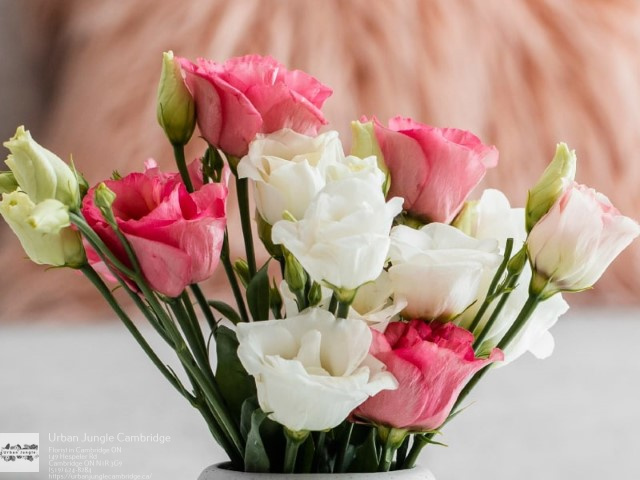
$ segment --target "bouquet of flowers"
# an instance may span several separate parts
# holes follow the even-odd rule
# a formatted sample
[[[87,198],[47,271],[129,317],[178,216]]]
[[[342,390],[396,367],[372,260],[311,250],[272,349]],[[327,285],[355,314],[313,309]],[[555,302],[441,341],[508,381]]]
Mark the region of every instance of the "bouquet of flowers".
[[[118,174],[91,188],[76,168],[36,143],[22,126],[7,143],[9,171],[0,174],[0,212],[34,263],[77,269],[92,282],[164,377],[202,416],[216,441],[228,454],[231,469],[252,472],[372,472],[412,468],[423,446],[437,442],[441,427],[457,414],[466,395],[491,368],[506,365],[528,351],[539,357],[549,356],[554,344],[548,330],[568,308],[561,294],[589,289],[619,253],[640,233],[639,224],[618,212],[604,195],[575,182],[576,154],[560,143],[550,164],[528,194],[525,208],[512,208],[502,192],[486,189],[475,202],[466,199],[488,169],[497,166],[498,152],[467,131],[431,127],[403,117],[392,118],[386,126],[374,118],[354,121],[351,154],[345,153],[337,132],[320,129],[327,123],[320,109],[332,90],[304,72],[288,70],[270,57],[246,56],[219,64],[202,58],[195,63],[165,52],[158,94],[157,117],[174,151],[178,173],[164,172],[150,159],[142,173]],[[135,307],[175,354],[179,370],[159,357],[130,315]],[[221,262],[236,304],[207,298],[198,283],[208,280]],[[226,204],[230,179],[236,184],[243,239],[229,237]],[[184,151],[197,125],[203,142],[203,155],[187,164]],[[246,258],[231,258],[229,244],[244,241]],[[256,246],[269,252],[266,264],[257,264]]]

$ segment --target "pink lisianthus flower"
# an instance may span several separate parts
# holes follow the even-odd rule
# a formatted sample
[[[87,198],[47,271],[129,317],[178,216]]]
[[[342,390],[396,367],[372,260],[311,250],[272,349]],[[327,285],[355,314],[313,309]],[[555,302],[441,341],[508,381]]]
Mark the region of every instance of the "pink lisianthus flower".
[[[591,287],[601,276],[611,263],[640,233],[640,227],[636,221],[623,215],[614,207],[606,196],[586,186],[572,182],[565,189],[546,214],[539,219],[532,228],[526,243],[533,274],[531,287],[534,292],[548,297],[560,291],[580,291]]]
[[[503,360],[503,353],[494,348],[488,358],[476,358],[472,347],[473,336],[470,332],[451,323],[425,322],[421,320],[413,320],[408,323],[391,322],[383,334],[373,330],[374,337],[370,350],[371,354],[386,365],[388,371],[394,375],[399,383],[397,390],[382,391],[364,402],[354,412],[354,417],[390,427],[415,431],[432,431],[441,426],[450,414],[453,405],[465,384],[473,374],[489,363]]]
[[[377,119],[373,118],[375,135],[391,177],[391,184],[388,197],[399,196],[405,198],[404,209],[411,215],[423,221],[432,222],[450,223],[461,208],[468,195],[481,180],[487,169],[495,167],[498,161],[498,152],[495,147],[484,145],[479,138],[467,131],[450,128],[434,128],[400,116],[389,119],[388,128],[380,124]]]
[[[225,184],[210,183],[203,186],[200,161],[193,162],[189,168],[195,191],[189,194],[178,173],[161,173],[153,160],[146,162],[145,173],[132,173],[118,180],[105,180],[106,186],[116,194],[112,209],[119,228],[133,248],[145,279],[154,290],[171,297],[177,296],[190,284],[202,281],[211,276],[219,261],[226,223],[226,199],[228,191]],[[124,249],[113,230],[104,219],[95,202],[93,187],[83,199],[82,212],[88,223],[120,261],[127,265],[131,265]],[[95,252],[90,252],[88,258],[91,263],[98,263],[99,259]]]
[[[183,58],[179,60],[185,75],[185,82],[195,101],[197,122],[202,136],[211,144],[232,155],[242,156],[247,153],[249,144],[258,133],[270,133],[287,128],[306,135],[316,135],[320,126],[327,123],[320,109],[332,91],[313,77],[301,71],[287,71],[284,66],[272,58],[255,55],[250,55],[231,59],[222,64],[201,58],[195,63]]]

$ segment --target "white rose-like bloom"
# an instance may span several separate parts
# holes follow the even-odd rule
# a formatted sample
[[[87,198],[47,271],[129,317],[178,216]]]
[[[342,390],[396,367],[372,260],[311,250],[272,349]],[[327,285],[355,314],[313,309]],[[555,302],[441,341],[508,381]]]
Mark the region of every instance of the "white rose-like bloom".
[[[325,309],[312,308],[297,316],[286,319],[237,324],[237,335],[239,343],[238,356],[248,373],[255,378],[260,407],[272,419],[293,431],[321,431],[337,426],[358,406],[368,398],[383,390],[397,388],[397,382],[391,373],[384,371],[384,365],[368,354],[373,335],[365,322],[355,319],[337,319]]]
[[[397,197],[386,202],[379,183],[358,177],[350,177],[327,184],[311,203],[300,222],[280,221],[273,225],[272,240],[274,244],[282,244],[292,253],[314,280],[333,288],[354,290],[363,284],[376,279],[380,274],[386,261],[390,243],[389,234],[394,217],[401,212],[403,200]]]
[[[523,208],[512,208],[506,196],[498,190],[487,189],[472,207],[472,211],[468,212],[472,220],[465,225],[471,235],[479,240],[498,239],[502,253],[508,238],[514,238],[514,252],[520,248],[526,238],[525,221],[525,213]],[[554,341],[549,330],[570,307],[560,295],[556,295],[546,301],[540,303],[525,325],[504,351],[505,357],[504,361],[496,364],[496,367],[504,366],[528,351],[540,359],[550,356],[554,348]],[[496,346],[513,323],[527,299],[531,272],[530,266],[526,265],[520,276],[516,287],[512,292],[484,341],[481,350],[487,351]],[[482,303],[489,287],[490,279],[480,289],[483,293],[478,301],[454,322],[465,328],[469,327]],[[497,299],[487,310],[479,327],[483,328],[497,304]]]
[[[288,211],[296,218],[301,218],[314,197],[326,185],[326,174],[328,166],[340,162],[344,155],[342,145],[336,131],[330,131],[314,137],[303,135],[289,129],[285,129],[266,135],[260,134],[249,146],[248,154],[239,161],[238,168],[239,178],[250,178],[253,182],[256,207],[265,221],[272,225],[283,219],[283,211]]]
[[[501,261],[496,240],[477,240],[466,235],[454,227],[439,223],[432,223],[417,230],[402,225],[393,228],[391,232],[392,245],[390,251],[391,266],[389,273],[395,294],[404,297],[408,302],[403,315],[418,318],[448,320],[461,313],[477,300],[483,280],[490,278]]]
[[[19,126],[14,137],[2,144],[12,152],[5,162],[11,170],[19,186],[36,204],[48,199],[56,199],[72,209],[79,206],[81,201],[78,183],[76,176],[72,169],[56,155],[35,142],[28,131]]]
[[[55,199],[46,199],[36,205],[27,194],[19,189],[14,192],[3,194],[0,203],[0,213],[20,241],[23,248],[31,260],[35,263],[56,266],[67,266],[76,267],[85,262],[85,254],[80,235],[70,227],[70,221],[67,206]]]
[[[593,286],[616,256],[640,234],[640,226],[632,219],[622,215],[611,203],[607,197],[586,186],[573,183],[558,199],[547,213],[532,227],[527,242],[527,248],[534,273],[533,288],[547,296],[559,291],[579,291]]]

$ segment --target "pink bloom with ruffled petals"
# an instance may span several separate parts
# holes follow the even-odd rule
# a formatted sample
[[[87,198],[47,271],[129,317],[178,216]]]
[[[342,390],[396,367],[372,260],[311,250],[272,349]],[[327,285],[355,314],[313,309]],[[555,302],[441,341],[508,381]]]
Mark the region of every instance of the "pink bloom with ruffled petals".
[[[226,223],[226,199],[228,191],[225,184],[210,183],[202,185],[199,161],[192,163],[189,168],[196,192],[188,193],[178,173],[161,173],[153,161],[147,161],[145,173],[132,173],[118,180],[107,180],[103,183],[117,195],[112,207],[118,226],[131,245],[140,264],[143,275],[153,289],[170,297],[178,296],[190,284],[205,280],[211,276],[219,261]],[[100,211],[94,202],[94,188],[84,197],[82,211],[89,224],[111,250],[123,263],[130,265],[125,251],[112,228],[105,222]],[[92,252],[88,257],[92,263],[100,262],[96,254]]]
[[[319,128],[327,123],[320,109],[333,91],[308,74],[297,70],[289,71],[273,58],[249,55],[231,59],[222,64],[201,58],[195,63],[183,58],[179,59],[185,75],[185,82],[195,101],[197,122],[202,136],[211,144],[232,155],[242,156],[247,153],[249,144],[258,133],[270,133],[286,128],[308,135],[316,135]]]
[[[411,119],[397,116],[388,121],[388,128],[381,125],[377,119],[373,119],[376,137],[391,175],[391,185],[388,197],[400,196],[405,199],[404,209],[414,216],[424,221],[450,223],[461,208],[468,195],[481,180],[488,168],[496,167],[498,160],[498,152],[495,147],[484,145],[479,138],[467,131],[450,128],[436,128],[416,122]]]
[[[394,375],[400,384],[396,390],[385,390],[368,399],[353,412],[355,417],[395,428],[417,431],[431,431],[441,426],[447,418],[460,392],[471,376],[489,363],[503,360],[503,353],[495,348],[487,359],[477,358],[472,348],[473,336],[470,332],[451,323],[425,322],[421,320],[413,320],[408,323],[396,322],[390,323],[384,334],[373,330],[374,338],[370,350],[371,354],[386,365],[388,371]]]

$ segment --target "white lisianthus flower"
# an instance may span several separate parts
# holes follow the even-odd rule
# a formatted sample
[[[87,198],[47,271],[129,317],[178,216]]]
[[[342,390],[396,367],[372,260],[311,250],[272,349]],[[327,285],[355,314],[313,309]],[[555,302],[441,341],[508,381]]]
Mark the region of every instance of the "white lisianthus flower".
[[[20,241],[23,248],[31,260],[38,264],[77,267],[85,263],[85,253],[79,233],[71,228],[67,206],[55,199],[46,199],[36,205],[27,194],[19,189],[14,192],[3,194],[0,203],[0,213]]]
[[[56,155],[35,142],[28,131],[19,126],[14,137],[2,144],[12,152],[5,162],[11,170],[18,185],[36,204],[48,199],[56,199],[71,208],[77,208],[81,202],[78,181],[76,175],[72,169]]]
[[[261,134],[250,144],[248,154],[239,161],[238,168],[239,178],[249,178],[253,181],[255,202],[259,213],[266,222],[272,225],[283,219],[283,212],[287,211],[297,218],[302,218],[308,206],[316,195],[326,184],[326,174],[328,166],[338,163],[344,155],[337,131],[330,131],[314,137],[307,136],[288,129],[284,129],[267,135]]]
[[[506,196],[498,190],[486,189],[480,199],[472,204],[469,210],[462,213],[468,217],[462,223],[469,234],[479,240],[494,239],[499,240],[501,253],[503,254],[507,238],[514,238],[514,252],[521,248],[526,237],[525,222],[525,212],[523,208],[512,208]],[[527,351],[541,359],[551,355],[554,348],[554,341],[549,330],[570,307],[560,295],[556,295],[546,301],[540,303],[525,325],[504,351],[504,361],[495,365],[500,367],[512,362]],[[527,264],[519,277],[518,282],[481,346],[481,351],[489,351],[495,347],[511,326],[528,298],[531,269]],[[456,319],[455,323],[465,328],[469,327],[482,303],[489,287],[490,279],[481,288],[482,294],[478,302]],[[477,328],[482,329],[496,307],[497,301],[493,302]]]
[[[337,319],[325,309],[311,308],[300,315],[282,320],[276,320],[237,324],[237,335],[239,343],[238,356],[248,373],[255,378],[260,407],[272,419],[293,431],[321,431],[337,426],[358,406],[368,398],[383,390],[397,388],[397,382],[391,373],[384,371],[384,365],[368,354],[373,335],[366,323],[356,319]]]
[[[471,238],[452,226],[439,223],[432,223],[417,230],[402,225],[394,227],[391,233],[392,245],[390,251],[391,266],[389,273],[395,294],[406,298],[407,305],[403,312],[405,316],[417,318],[448,320],[460,314],[478,299],[483,281],[490,277],[501,261],[496,240],[478,240]]]
[[[527,248],[534,275],[532,282],[532,290],[546,298],[560,291],[579,291],[592,287],[616,256],[640,234],[640,227],[637,222],[621,214],[611,203],[607,197],[586,186],[573,183],[556,201],[548,212],[531,229],[527,242]]]
[[[376,279],[380,274],[386,261],[390,243],[389,233],[394,217],[401,211],[403,199],[397,197],[386,202],[379,184],[356,177],[350,177],[327,184],[311,203],[300,221],[279,221],[272,228],[272,239],[274,244],[282,244],[294,255],[313,280],[335,289],[355,290],[363,284]]]
[[[362,319],[371,325],[371,327],[383,332],[390,321],[394,320],[397,315],[407,306],[407,301],[402,296],[394,294],[393,285],[389,276],[388,272],[383,270],[378,278],[372,282],[367,283],[361,286],[358,291],[351,306],[351,316]]]
[[[281,220],[285,211],[297,219],[302,218],[306,209],[321,189],[328,183],[350,177],[358,177],[381,184],[384,180],[384,174],[378,167],[375,157],[360,158],[353,156],[345,156],[337,131],[330,131],[314,137],[301,134],[289,129],[283,129],[270,134],[261,134],[250,144],[248,154],[239,161],[238,168],[239,178],[248,178],[252,180],[256,205],[259,213],[268,224],[272,225]]]
[[[490,239],[496,239],[499,243],[500,250],[504,251],[507,239],[514,238],[514,252],[521,248],[526,239],[525,222],[525,213],[523,208],[512,208],[508,199],[501,191],[494,189],[486,189],[479,200],[467,202],[461,214],[453,224],[468,235],[479,240]]]

